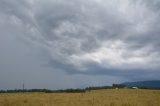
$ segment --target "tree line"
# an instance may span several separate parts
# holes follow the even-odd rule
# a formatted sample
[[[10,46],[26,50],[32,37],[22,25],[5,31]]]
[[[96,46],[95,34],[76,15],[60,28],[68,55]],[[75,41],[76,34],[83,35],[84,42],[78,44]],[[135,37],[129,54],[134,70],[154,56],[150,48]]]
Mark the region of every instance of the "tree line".
[[[91,90],[106,89],[110,89],[113,87],[111,86],[103,86],[99,87],[89,87],[82,89],[64,89],[56,90],[42,89],[21,89],[7,90],[0,90],[0,93],[17,93],[32,92],[37,92],[52,93],[83,93]]]
[[[127,87],[126,85],[122,84],[114,84],[111,86],[101,86],[91,87],[87,87],[83,89],[70,89],[56,90],[42,89],[21,89],[7,90],[0,90],[0,93],[18,93],[33,92],[37,92],[52,93],[83,93],[87,92],[91,90],[95,90],[106,89],[111,89],[120,88],[118,89],[123,88],[133,89],[131,88],[133,87]],[[137,88],[142,89],[151,89],[160,90],[160,88],[156,88],[142,87],[140,86]]]

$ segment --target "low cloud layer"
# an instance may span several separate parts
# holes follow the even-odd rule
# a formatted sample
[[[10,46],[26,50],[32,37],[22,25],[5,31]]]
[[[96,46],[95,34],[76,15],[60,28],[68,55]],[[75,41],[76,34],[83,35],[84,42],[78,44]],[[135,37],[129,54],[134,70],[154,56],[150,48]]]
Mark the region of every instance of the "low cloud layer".
[[[0,67],[0,84],[5,83],[3,88],[16,87],[10,83],[15,80],[16,83],[21,83],[24,81],[16,82],[20,79],[32,84],[28,87],[33,88],[35,83],[39,83],[38,87],[58,88],[71,87],[82,87],[92,85],[97,85],[110,84],[115,82],[124,81],[147,80],[154,79],[158,79],[160,75],[159,73],[160,65],[160,23],[160,4],[159,0],[114,0],[110,1],[102,0],[73,0],[69,1],[63,0],[21,0],[23,1],[15,0],[1,0],[0,3]],[[68,83],[63,83],[64,78],[68,78]],[[37,73],[37,81],[31,81],[35,79]],[[25,79],[22,77],[28,75]],[[42,80],[40,76],[44,76]],[[56,83],[58,80],[60,83]],[[100,82],[104,83],[99,84]]]

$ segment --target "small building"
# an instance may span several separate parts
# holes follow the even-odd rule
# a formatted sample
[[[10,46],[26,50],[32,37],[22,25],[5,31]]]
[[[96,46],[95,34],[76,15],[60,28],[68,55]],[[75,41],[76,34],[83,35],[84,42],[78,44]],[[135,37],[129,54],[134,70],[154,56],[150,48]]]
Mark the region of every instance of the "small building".
[[[132,89],[138,89],[138,87],[132,87]]]

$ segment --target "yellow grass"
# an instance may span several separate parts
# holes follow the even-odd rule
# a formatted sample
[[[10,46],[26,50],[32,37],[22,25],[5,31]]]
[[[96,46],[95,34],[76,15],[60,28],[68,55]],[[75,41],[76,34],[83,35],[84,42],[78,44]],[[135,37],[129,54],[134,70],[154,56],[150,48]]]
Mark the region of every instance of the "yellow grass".
[[[114,89],[110,90],[102,90],[92,91],[84,93],[26,93],[0,94],[0,106],[160,106],[160,91],[158,90],[139,90],[123,89],[119,89],[117,90]]]

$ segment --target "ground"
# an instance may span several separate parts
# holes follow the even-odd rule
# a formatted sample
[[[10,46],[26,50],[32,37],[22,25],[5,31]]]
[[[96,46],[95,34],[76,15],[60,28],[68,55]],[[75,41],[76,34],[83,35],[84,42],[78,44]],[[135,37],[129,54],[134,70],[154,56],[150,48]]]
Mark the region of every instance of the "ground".
[[[110,89],[108,90],[100,90],[88,91],[85,93],[4,93],[0,94],[0,106],[160,106],[160,90],[150,90],[130,89]]]

